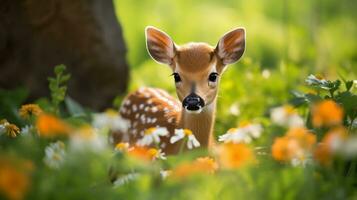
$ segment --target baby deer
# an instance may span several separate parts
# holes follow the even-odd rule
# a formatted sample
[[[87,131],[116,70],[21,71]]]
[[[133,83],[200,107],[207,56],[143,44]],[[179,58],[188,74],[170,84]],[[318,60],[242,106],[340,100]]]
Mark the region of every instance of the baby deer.
[[[147,49],[151,57],[159,63],[168,65],[172,70],[176,88],[177,95],[181,103],[177,101],[166,92],[160,89],[152,88],[142,88],[128,95],[124,100],[120,110],[120,115],[130,123],[127,133],[121,133],[114,135],[115,142],[120,140],[135,144],[141,138],[145,135],[150,128],[155,127],[164,127],[169,131],[169,136],[160,136],[160,146],[164,152],[171,154],[179,151],[181,145],[180,142],[170,144],[170,138],[174,133],[175,129],[190,129],[202,147],[208,147],[213,141],[212,131],[215,119],[216,102],[218,86],[221,74],[225,71],[227,65],[234,63],[242,57],[245,49],[245,28],[237,28],[225,34],[219,41],[215,48],[205,43],[190,43],[180,46],[174,43],[172,39],[165,33],[151,26],[146,28],[146,39]]]

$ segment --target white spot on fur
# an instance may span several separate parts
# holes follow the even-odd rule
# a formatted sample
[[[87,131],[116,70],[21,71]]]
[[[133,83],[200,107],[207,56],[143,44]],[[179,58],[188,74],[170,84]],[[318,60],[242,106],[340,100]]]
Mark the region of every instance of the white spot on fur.
[[[144,108],[144,104],[140,104],[139,107],[139,109],[143,109]]]
[[[158,111],[158,108],[155,106],[151,108],[151,111],[154,113]]]
[[[137,105],[134,104],[132,107],[132,109],[135,113],[137,110]]]

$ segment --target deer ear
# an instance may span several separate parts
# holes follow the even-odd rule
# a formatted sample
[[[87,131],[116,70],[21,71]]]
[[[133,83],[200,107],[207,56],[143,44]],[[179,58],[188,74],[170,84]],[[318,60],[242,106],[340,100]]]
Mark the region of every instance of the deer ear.
[[[215,51],[217,55],[221,60],[224,65],[226,65],[234,63],[239,60],[242,56],[245,50],[245,29],[243,28],[237,28],[225,34],[219,41],[215,50]]]
[[[171,38],[165,33],[154,27],[150,26],[148,26],[145,31],[146,35],[146,39],[147,49],[151,57],[155,60],[160,63],[171,65],[173,63],[173,59],[175,55],[175,45]]]

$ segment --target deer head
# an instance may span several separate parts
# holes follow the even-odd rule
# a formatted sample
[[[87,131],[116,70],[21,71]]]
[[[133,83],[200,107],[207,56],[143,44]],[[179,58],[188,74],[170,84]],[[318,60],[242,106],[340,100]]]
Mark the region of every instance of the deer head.
[[[205,43],[190,43],[182,45],[178,45],[164,32],[150,26],[146,28],[146,39],[147,49],[151,57],[159,63],[168,65],[172,70],[176,88],[177,95],[187,113],[200,113],[214,103],[217,96],[218,87],[221,75],[225,70],[227,65],[237,62],[243,55],[245,48],[245,28],[237,28],[227,33],[220,39],[215,48]]]

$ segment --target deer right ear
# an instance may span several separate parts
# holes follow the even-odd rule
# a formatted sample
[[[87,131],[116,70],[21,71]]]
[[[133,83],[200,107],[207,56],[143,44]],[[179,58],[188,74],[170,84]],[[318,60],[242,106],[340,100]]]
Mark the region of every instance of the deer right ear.
[[[175,45],[171,38],[165,33],[156,28],[152,27],[153,26],[148,26],[145,31],[146,35],[146,39],[147,49],[151,57],[156,61],[163,64],[172,65],[175,54]]]

